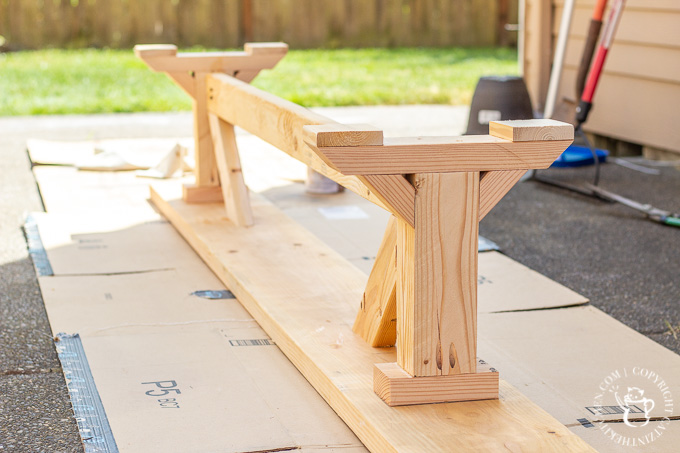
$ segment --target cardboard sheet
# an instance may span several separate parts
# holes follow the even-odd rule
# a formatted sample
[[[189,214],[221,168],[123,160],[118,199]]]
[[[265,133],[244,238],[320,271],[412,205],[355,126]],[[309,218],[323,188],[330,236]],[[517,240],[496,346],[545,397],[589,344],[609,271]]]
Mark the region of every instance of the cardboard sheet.
[[[111,151],[117,153],[128,162],[139,167],[152,167],[177,144],[189,148],[193,148],[193,138],[188,137],[184,138],[148,138],[126,139],[108,139],[93,141],[63,141],[31,139],[26,142],[31,161],[36,165],[62,165],[71,166],[90,157],[95,154],[95,148],[105,151]]]
[[[234,298],[212,300],[192,294],[197,291],[223,289],[223,284],[211,273],[199,268],[193,272],[185,270],[170,270],[131,274],[39,277],[39,281],[52,327],[55,332],[78,333],[84,337],[92,335],[126,335],[128,331],[144,327],[159,329],[168,326],[220,323],[242,324],[244,328],[257,327],[252,318]]]
[[[478,295],[479,312],[484,313],[552,308],[580,305],[587,303],[588,299],[581,295],[498,252],[492,251],[479,254]]]
[[[479,315],[479,356],[499,370],[501,377],[514,385],[533,401],[601,451],[618,451],[621,446],[607,438],[600,428],[599,421],[611,421],[605,425],[627,435],[646,432],[654,426],[654,419],[668,418],[675,419],[680,418],[680,403],[668,405],[657,385],[663,378],[671,395],[680,401],[680,356],[631,329],[592,306],[559,309],[506,313],[483,314]],[[644,428],[630,428],[623,423],[624,411],[619,405],[616,394],[622,401],[636,386],[648,397],[655,400],[654,407],[648,414],[652,424]],[[675,434],[661,437],[638,451],[677,451],[673,439],[677,442],[680,420],[672,420],[665,432]],[[630,421],[637,426],[645,422],[644,403],[631,403]],[[632,395],[637,396],[641,392],[636,390]]]
[[[235,299],[207,299],[191,294],[200,290],[224,290],[223,286],[200,260],[195,267],[129,274],[40,277],[39,281],[53,332],[80,333],[92,372],[120,452],[256,452],[283,449],[308,452],[366,452],[360,442],[299,373]],[[124,230],[128,236],[139,236],[139,230]],[[168,258],[168,265],[177,265],[177,260]]]
[[[137,222],[143,219],[151,217],[158,217],[153,208],[147,203],[149,179],[136,177],[133,172],[99,172],[79,171],[72,167],[46,166],[38,166],[33,169],[39,187],[45,208],[48,213],[67,214],[81,217],[85,214],[91,217],[99,215],[107,215],[132,219]]]
[[[84,336],[83,344],[117,444],[121,452],[257,452],[288,448],[305,450],[366,452],[358,440],[254,322],[246,328],[240,323],[215,323],[200,325],[131,328],[123,334]]]
[[[134,223],[134,217],[116,217],[108,214],[92,215],[88,213],[58,215],[35,213],[34,217],[51,266],[55,275],[81,275],[141,272],[168,269],[185,269],[203,266],[202,262],[170,224],[160,219]]]

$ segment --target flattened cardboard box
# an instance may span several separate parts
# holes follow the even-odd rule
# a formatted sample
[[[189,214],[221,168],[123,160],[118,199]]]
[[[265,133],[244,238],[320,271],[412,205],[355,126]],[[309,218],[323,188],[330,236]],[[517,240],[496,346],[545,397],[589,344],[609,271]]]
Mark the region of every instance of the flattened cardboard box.
[[[82,217],[86,213],[93,217],[98,215],[119,216],[123,218],[132,218],[138,221],[144,220],[146,215],[157,215],[152,207],[147,203],[149,179],[136,177],[134,172],[101,172],[79,171],[72,167],[48,166],[37,166],[32,169],[38,183],[45,208],[48,213],[64,214],[69,213],[73,215]]]
[[[200,266],[202,262],[184,240],[169,223],[162,219],[137,221],[134,217],[123,218],[109,215],[84,215],[35,213],[33,216],[37,224],[42,242],[55,275],[79,275],[153,271],[173,268],[182,269]]]
[[[203,325],[134,328],[122,335],[85,337],[83,344],[115,438],[121,452],[247,452],[275,450],[279,449],[366,452],[361,443],[255,323],[244,329],[243,324],[216,323]]]
[[[120,452],[245,452],[289,448],[323,452],[333,451],[366,452],[360,442],[299,373],[235,299],[206,299],[190,294],[199,289],[219,290],[224,288],[202,263],[194,272],[181,273],[173,270],[124,275],[43,277],[39,279],[53,331],[79,332],[99,392]],[[180,391],[164,394],[162,387]]]
[[[592,306],[510,313],[479,314],[479,355],[499,370],[501,377],[514,385],[530,399],[601,451],[618,451],[622,446],[606,438],[606,427],[631,434],[644,432],[642,428],[629,428],[623,422],[626,410],[623,406],[629,406],[628,420],[636,427],[651,419],[645,431],[664,426],[667,434],[635,451],[677,451],[680,411],[679,405],[667,405],[662,388],[668,392],[666,396],[680,398],[680,356],[631,329]],[[646,397],[655,401],[652,408],[643,402]],[[669,417],[670,422],[653,421]],[[610,422],[602,429],[600,421]]]

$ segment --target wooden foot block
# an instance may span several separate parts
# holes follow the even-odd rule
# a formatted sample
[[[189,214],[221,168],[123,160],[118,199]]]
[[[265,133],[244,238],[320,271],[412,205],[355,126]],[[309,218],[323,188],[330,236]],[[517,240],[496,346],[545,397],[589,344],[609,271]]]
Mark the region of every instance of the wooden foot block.
[[[223,196],[221,186],[205,186],[201,187],[190,184],[185,184],[183,187],[183,192],[182,199],[188,203],[204,203],[223,202]]]
[[[396,363],[382,363],[374,365],[374,392],[390,406],[397,406],[436,403],[499,399],[499,373],[487,364],[480,360],[477,365],[477,372],[468,374],[457,374],[438,376],[412,377]]]

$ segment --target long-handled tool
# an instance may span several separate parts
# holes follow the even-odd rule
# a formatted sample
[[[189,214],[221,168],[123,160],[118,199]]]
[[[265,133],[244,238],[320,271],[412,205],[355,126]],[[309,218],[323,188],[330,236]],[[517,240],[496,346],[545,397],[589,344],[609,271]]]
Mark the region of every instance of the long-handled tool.
[[[615,33],[623,11],[625,0],[615,0],[608,21],[605,25],[602,38],[580,99],[579,105],[576,110],[575,125],[575,132],[581,136],[591,150],[596,168],[594,182],[581,187],[542,177],[536,171],[532,175],[534,180],[586,195],[622,204],[628,207],[644,213],[650,220],[672,226],[680,227],[680,219],[678,215],[659,209],[647,204],[643,204],[608,191],[598,187],[600,172],[599,159],[594,148],[583,131],[582,126],[586,121],[592,106],[594,96],[604,65],[607,55],[613,41]],[[601,18],[599,7],[603,11],[607,1],[599,1],[596,7],[596,14]],[[591,22],[591,31],[596,27]]]
[[[589,28],[576,80],[576,97],[580,98],[584,90],[586,79],[598,41],[603,22],[602,20],[607,3],[607,0],[598,0],[595,6]]]
[[[656,208],[648,204],[643,204],[606,190],[594,185],[585,183],[585,187],[598,197],[611,202],[616,202],[643,213],[651,220],[660,223],[672,226],[680,227],[680,215],[678,214]]]

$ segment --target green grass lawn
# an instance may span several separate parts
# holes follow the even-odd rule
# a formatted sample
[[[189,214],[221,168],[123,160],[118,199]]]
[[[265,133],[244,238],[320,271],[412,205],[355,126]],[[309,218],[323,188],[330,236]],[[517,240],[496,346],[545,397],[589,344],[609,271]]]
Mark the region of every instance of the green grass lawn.
[[[305,106],[377,105],[385,104],[469,104],[478,77],[486,75],[511,75],[517,73],[516,52],[509,49],[467,48],[434,49],[404,48],[392,49],[299,50],[290,52],[274,70],[263,71],[253,83],[258,87]],[[128,50],[46,50],[0,54],[0,116],[15,115],[189,110],[191,106],[188,97],[162,74],[153,73]]]

